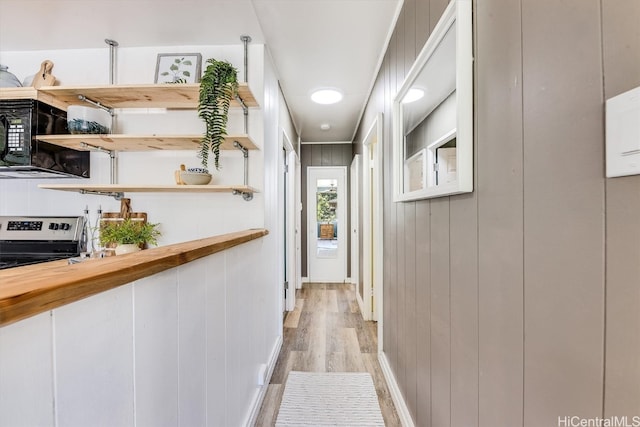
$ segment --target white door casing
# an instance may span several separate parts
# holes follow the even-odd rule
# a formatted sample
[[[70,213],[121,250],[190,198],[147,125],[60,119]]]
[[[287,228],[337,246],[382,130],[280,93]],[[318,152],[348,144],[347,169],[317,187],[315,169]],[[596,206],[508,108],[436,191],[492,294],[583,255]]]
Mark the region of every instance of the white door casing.
[[[350,169],[350,232],[351,232],[350,273],[351,282],[355,285],[356,298],[360,307],[360,310],[363,311],[363,300],[360,291],[359,265],[360,261],[359,250],[359,207],[359,201],[360,169],[360,164],[361,156],[356,154],[352,161]]]

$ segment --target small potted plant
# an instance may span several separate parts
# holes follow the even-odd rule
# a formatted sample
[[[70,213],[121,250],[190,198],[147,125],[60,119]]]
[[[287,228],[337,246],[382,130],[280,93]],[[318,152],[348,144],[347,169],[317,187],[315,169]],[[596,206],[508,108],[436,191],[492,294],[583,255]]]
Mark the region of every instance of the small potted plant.
[[[228,61],[219,61],[211,58],[206,61],[208,65],[205,70],[200,82],[198,116],[204,120],[206,127],[205,135],[201,141],[200,150],[198,154],[204,168],[207,169],[209,152],[214,154],[215,169],[219,169],[219,155],[220,147],[227,133],[226,128],[230,103],[236,97],[238,89],[237,70]]]
[[[157,239],[161,234],[157,227],[160,224],[155,224],[142,221],[138,221],[128,218],[121,221],[109,221],[103,222],[100,228],[100,243],[105,247],[115,245],[115,254],[118,255],[125,253],[134,252],[143,249],[146,244],[150,244],[157,245]]]

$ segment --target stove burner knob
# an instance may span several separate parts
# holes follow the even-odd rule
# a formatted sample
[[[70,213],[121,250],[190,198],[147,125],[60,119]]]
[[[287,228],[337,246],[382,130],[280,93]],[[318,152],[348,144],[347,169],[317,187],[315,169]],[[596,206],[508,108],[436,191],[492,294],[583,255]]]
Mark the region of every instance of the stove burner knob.
[[[61,226],[62,229],[65,230],[69,230],[71,228],[70,225],[71,224],[66,223],[62,223]]]
[[[50,223],[48,228],[50,229],[48,230],[54,230],[57,224],[51,223]]]

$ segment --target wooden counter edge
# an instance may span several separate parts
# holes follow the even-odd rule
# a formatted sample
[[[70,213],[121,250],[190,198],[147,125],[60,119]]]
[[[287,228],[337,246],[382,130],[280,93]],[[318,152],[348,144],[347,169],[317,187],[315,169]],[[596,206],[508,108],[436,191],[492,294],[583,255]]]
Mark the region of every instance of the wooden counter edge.
[[[69,264],[65,261],[55,261],[0,271],[0,327],[114,288],[163,271],[262,237],[268,234],[267,229],[251,229],[237,232],[149,249],[135,253],[88,261],[76,264]]]

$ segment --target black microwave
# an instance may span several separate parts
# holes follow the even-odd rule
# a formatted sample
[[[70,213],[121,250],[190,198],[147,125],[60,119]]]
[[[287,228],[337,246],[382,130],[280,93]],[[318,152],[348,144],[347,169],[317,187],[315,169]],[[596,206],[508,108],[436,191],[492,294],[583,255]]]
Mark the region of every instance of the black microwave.
[[[36,135],[68,134],[67,123],[67,116],[65,111],[37,100],[28,99],[0,100],[0,178],[58,178],[63,177],[90,178],[90,152],[75,150],[38,140]]]

